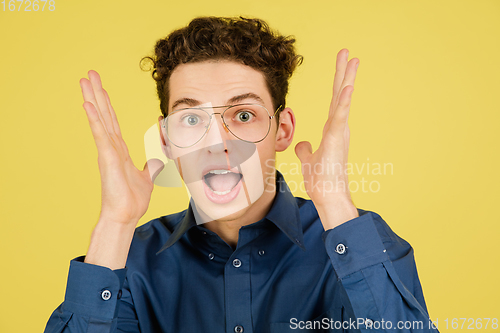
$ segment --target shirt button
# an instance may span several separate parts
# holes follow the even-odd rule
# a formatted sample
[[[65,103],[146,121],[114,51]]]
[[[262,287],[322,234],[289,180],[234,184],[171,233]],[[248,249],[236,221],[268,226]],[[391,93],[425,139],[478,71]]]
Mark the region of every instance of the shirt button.
[[[261,249],[261,250],[258,251],[258,254],[261,256],[265,254],[265,251]]]
[[[213,253],[209,253],[208,256],[209,259],[212,260],[214,259],[214,254]]]
[[[101,292],[101,298],[106,301],[110,299],[111,297],[111,292],[109,290],[105,290]]]
[[[206,231],[202,231],[202,234],[205,235],[208,233]]]
[[[237,268],[239,268],[241,266],[242,262],[238,259],[234,259],[233,262],[233,266]],[[240,325],[241,329],[244,329],[241,327]],[[239,331],[242,332],[244,331]],[[238,327],[237,325],[236,327]]]
[[[346,248],[348,248],[343,244],[341,243],[337,245],[336,248],[335,252],[337,252],[337,253],[342,255],[343,254],[346,252]]]
[[[235,325],[234,332],[237,333],[243,333],[244,331],[244,330],[243,326],[239,325],[237,325],[236,327]]]
[[[368,318],[365,321],[365,327],[368,328],[372,328],[373,326],[373,320],[372,320]]]

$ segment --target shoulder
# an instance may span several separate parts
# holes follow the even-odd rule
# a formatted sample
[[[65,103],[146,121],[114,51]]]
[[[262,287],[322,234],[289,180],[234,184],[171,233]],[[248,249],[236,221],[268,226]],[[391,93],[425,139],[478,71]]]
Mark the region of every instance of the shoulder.
[[[154,234],[159,233],[166,232],[170,234],[172,233],[176,225],[182,220],[186,213],[187,209],[180,212],[164,216],[159,217],[148,222],[136,228],[135,232],[134,237],[143,238],[149,238]]]
[[[129,253],[129,259],[137,254],[146,255],[156,254],[174,231],[175,227],[183,218],[188,210],[185,210],[180,212],[156,218],[136,228],[133,237]]]

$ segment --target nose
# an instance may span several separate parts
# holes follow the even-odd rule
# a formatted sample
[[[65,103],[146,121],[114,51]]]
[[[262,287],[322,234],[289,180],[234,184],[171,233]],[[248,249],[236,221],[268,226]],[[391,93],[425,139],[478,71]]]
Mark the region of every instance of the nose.
[[[212,120],[209,129],[203,142],[204,147],[206,147],[208,151],[212,153],[216,153],[227,152],[228,148],[226,141],[231,139],[231,135],[229,131],[223,122],[222,118],[220,113],[214,113],[212,116]]]

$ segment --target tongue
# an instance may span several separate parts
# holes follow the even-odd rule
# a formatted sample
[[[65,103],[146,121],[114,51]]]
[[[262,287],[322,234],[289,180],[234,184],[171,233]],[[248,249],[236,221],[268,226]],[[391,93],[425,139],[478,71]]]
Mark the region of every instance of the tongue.
[[[240,175],[235,173],[228,173],[227,174],[211,175],[205,178],[212,189],[213,190],[220,192],[224,192],[225,191],[230,190],[237,184],[240,179]]]

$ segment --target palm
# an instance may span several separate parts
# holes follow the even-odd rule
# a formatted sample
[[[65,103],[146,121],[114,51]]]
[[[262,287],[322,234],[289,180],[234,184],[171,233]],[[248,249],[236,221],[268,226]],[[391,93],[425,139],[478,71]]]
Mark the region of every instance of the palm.
[[[131,159],[126,145],[122,137],[118,122],[107,92],[103,89],[99,75],[94,71],[89,71],[89,80],[81,78],[80,83],[84,100],[84,106],[98,151],[98,161],[101,178],[102,198],[101,217],[121,222],[136,221],[143,216],[148,207],[154,185],[151,175],[156,175],[163,165],[160,161],[149,161],[142,171],[136,168]]]
[[[348,62],[348,51],[344,49],[338,53],[332,98],[328,118],[323,130],[321,144],[313,154],[311,144],[307,141],[299,142],[296,146],[295,151],[301,162],[305,188],[308,194],[315,203],[321,205],[329,200],[330,194],[350,196],[348,186],[348,180],[345,172],[348,156],[350,134],[348,123],[349,110],[355,77],[359,60],[355,58]]]

